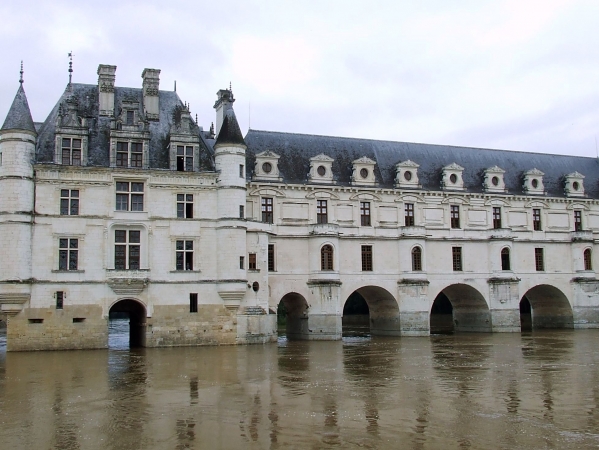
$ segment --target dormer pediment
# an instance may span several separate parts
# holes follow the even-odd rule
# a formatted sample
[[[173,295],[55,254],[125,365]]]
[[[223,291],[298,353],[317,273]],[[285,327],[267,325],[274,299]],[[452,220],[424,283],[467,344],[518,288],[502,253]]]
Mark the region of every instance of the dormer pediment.
[[[545,193],[544,189],[543,180],[544,173],[536,168],[534,168],[524,173],[523,180],[523,189],[527,194],[540,195]]]
[[[565,184],[564,189],[567,196],[572,197],[584,197],[584,186],[583,181],[585,176],[580,173],[576,171],[565,176]]]
[[[265,180],[280,181],[281,179],[278,166],[279,155],[269,150],[256,154],[256,158],[254,170],[254,175],[253,179],[258,180]]]
[[[353,167],[351,179],[352,185],[361,185],[374,186],[376,183],[375,175],[374,174],[374,170],[376,163],[375,161],[365,156],[357,159],[352,162]]]
[[[310,171],[308,175],[309,182],[316,183],[325,183],[329,184],[333,183],[333,179],[332,166],[334,159],[323,153],[310,158]]]
[[[416,163],[410,160],[406,160],[395,165],[396,170],[395,185],[400,188],[420,188],[419,182],[418,173],[419,164]]]
[[[464,185],[463,179],[462,175],[464,168],[454,162],[454,163],[448,165],[443,167],[441,185],[442,189],[447,190],[465,190]]]
[[[500,193],[505,193],[507,190],[505,184],[504,177],[505,171],[496,165],[485,170],[483,185],[485,192]]]

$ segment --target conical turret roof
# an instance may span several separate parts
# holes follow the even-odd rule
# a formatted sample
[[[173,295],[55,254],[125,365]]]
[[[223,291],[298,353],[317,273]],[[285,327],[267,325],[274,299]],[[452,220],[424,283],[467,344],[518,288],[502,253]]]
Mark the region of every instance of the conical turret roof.
[[[25,92],[21,83],[19,88],[1,129],[0,130],[23,130],[32,132],[37,134],[30,110]]]
[[[233,109],[227,110],[220,130],[218,136],[216,140],[215,146],[229,144],[237,144],[246,145],[237,120]]]

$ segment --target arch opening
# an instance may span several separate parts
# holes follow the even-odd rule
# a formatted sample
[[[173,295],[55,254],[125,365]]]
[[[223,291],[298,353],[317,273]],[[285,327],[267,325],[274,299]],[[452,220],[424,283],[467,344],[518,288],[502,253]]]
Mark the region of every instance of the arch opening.
[[[399,306],[393,295],[383,288],[375,286],[365,286],[354,291],[347,299],[344,304],[342,322],[342,336],[360,336],[377,335],[400,336]]]
[[[520,301],[520,318],[522,331],[527,331],[537,329],[570,329],[574,328],[573,319],[573,312],[570,303],[564,293],[559,289],[549,285],[538,285],[527,291]]]
[[[440,292],[435,299],[431,307],[429,323],[431,334],[440,334],[458,332],[492,332],[491,314],[487,303],[483,295],[476,289],[470,286],[463,284],[456,284],[447,287]]]
[[[113,349],[132,348],[145,347],[146,343],[146,307],[141,303],[132,299],[125,299],[116,302],[109,310],[109,333],[108,346]]]
[[[292,292],[283,296],[278,305],[277,310],[277,316],[278,332],[279,336],[285,336],[289,340],[304,340],[309,338],[308,317],[308,304],[304,297],[298,293]]]

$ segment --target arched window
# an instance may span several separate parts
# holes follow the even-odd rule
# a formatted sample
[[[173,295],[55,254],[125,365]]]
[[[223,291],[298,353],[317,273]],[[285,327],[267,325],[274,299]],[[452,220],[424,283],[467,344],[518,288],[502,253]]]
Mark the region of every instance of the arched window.
[[[510,253],[509,248],[503,248],[501,251],[501,269],[504,270],[511,270],[510,267]]]
[[[333,270],[333,248],[332,246],[327,244],[328,245],[324,245],[321,249],[321,270]]]
[[[584,256],[584,270],[592,270],[592,253],[590,249],[585,249],[583,256]]]
[[[414,247],[411,252],[412,258],[412,271],[422,271],[422,251],[420,247]]]

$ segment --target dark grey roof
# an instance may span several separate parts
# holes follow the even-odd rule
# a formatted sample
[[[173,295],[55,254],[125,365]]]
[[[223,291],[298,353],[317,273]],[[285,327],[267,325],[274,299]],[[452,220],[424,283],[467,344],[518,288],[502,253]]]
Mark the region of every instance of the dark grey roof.
[[[215,145],[234,144],[240,144],[245,145],[245,142],[233,109],[227,110],[224,118],[223,123],[219,132]]]
[[[36,129],[32,118],[27,99],[24,89],[21,83],[2,127],[1,130],[9,130],[9,129],[30,131],[31,132],[36,133]]]
[[[69,100],[77,105],[78,115],[87,119],[87,125],[89,129],[88,160],[88,166],[110,166],[109,151],[111,122],[115,118],[99,116],[99,101],[97,85],[81,84],[73,83],[66,88],[63,94],[46,119],[39,131],[36,160],[39,163],[52,163],[54,158],[55,137],[57,118],[66,101]],[[186,108],[176,92],[160,90],[159,95],[159,120],[149,122],[150,141],[149,146],[149,168],[170,169],[168,144],[169,146],[171,126],[181,119],[181,111]],[[143,92],[141,88],[131,88],[115,87],[115,115],[119,116],[123,101],[139,103],[139,115],[143,118]],[[212,142],[204,137],[202,132],[198,126],[194,124],[194,132],[200,136],[200,171],[214,171]]]
[[[594,158],[450,146],[373,140],[250,130],[246,134],[248,177],[252,179],[256,154],[269,150],[280,155],[279,170],[285,183],[306,183],[310,158],[322,153],[334,159],[332,168],[336,185],[350,185],[352,170],[352,161],[365,155],[376,162],[375,174],[379,187],[393,188],[396,173],[395,164],[410,160],[420,165],[417,175],[424,190],[439,191],[440,187],[442,168],[454,162],[464,167],[463,178],[467,192],[483,192],[484,171],[496,165],[505,170],[504,179],[509,194],[523,194],[523,173],[534,168],[544,171],[543,183],[548,196],[564,197],[564,176],[575,171],[585,175],[584,184],[586,196],[599,199],[599,160]]]

